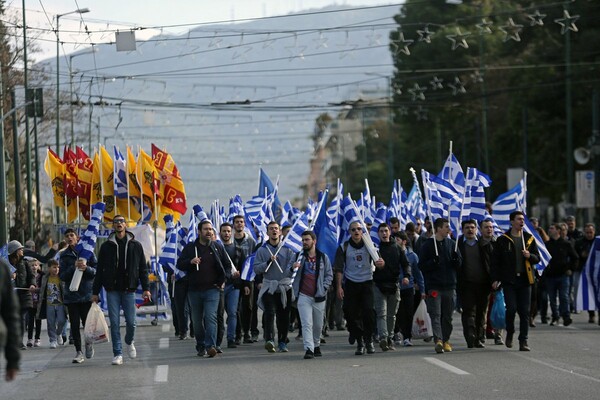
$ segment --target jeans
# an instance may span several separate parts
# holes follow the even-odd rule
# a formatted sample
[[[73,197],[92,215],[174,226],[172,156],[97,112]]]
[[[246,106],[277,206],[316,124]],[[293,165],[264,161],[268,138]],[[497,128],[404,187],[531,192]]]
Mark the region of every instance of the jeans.
[[[51,343],[57,341],[57,336],[61,334],[64,326],[66,322],[66,317],[65,310],[63,305],[46,305],[47,326],[48,336]]]
[[[397,288],[393,294],[385,294],[381,292],[379,288],[375,284],[374,289],[374,303],[376,314],[376,321],[379,338],[381,340],[393,337],[396,315],[400,300],[400,292]]]
[[[85,327],[86,318],[92,303],[91,302],[73,303],[67,304],[67,308],[69,319],[71,326],[71,334],[77,352],[82,352],[80,327],[80,323]]]
[[[449,341],[453,329],[452,322],[452,315],[454,311],[454,305],[455,289],[448,289],[446,290],[437,290],[437,296],[433,298],[432,293],[436,290],[428,290],[428,296],[426,300],[427,310],[431,319],[434,341],[442,340],[444,342]]]
[[[506,309],[506,328],[507,334],[513,335],[515,331],[515,317],[518,312],[520,322],[518,339],[520,342],[528,340],[529,319],[531,292],[531,287],[526,277],[522,277],[513,284],[507,283],[503,283],[503,288],[505,297]]]
[[[302,328],[302,334],[304,349],[314,351],[314,347],[320,347],[320,336],[324,321],[324,316],[326,301],[316,302],[314,298],[300,293],[298,298],[297,307],[301,322]]]
[[[560,315],[564,318],[569,318],[570,314],[569,309],[570,302],[569,295],[569,278],[567,275],[552,277],[546,276],[546,285],[548,293],[548,297],[552,313],[552,319],[558,319]],[[558,295],[559,304],[557,308],[557,297]]]
[[[129,345],[134,341],[134,337],[136,325],[136,317],[135,296],[135,292],[113,291],[106,291],[107,303],[110,326],[112,346],[114,356],[123,355],[120,328],[120,310],[123,309],[126,325],[125,343]]]
[[[224,290],[225,306],[225,310],[227,314],[227,342],[234,342],[235,340],[237,324],[238,314],[238,305],[240,293],[240,290],[235,288],[233,284],[226,285]]]
[[[216,288],[205,290],[188,290],[188,297],[191,309],[191,316],[194,327],[196,343],[196,350],[199,352],[216,346],[217,328],[217,313],[220,295],[220,290]]]
[[[284,308],[281,301],[281,293],[277,292],[273,294],[266,292],[263,295],[262,299],[264,308],[263,312],[264,326],[264,333],[265,341],[274,341],[274,323],[276,319],[278,338],[279,343],[285,343],[288,335],[291,307],[291,289],[286,291],[287,300]]]

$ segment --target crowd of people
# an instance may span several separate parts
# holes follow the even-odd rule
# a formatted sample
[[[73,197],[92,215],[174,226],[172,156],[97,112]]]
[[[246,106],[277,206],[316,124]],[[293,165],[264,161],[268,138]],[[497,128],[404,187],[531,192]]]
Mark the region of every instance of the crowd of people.
[[[288,352],[289,334],[297,325],[307,360],[322,356],[321,343],[332,329],[347,330],[349,343],[356,346],[355,355],[374,354],[376,345],[384,352],[413,345],[412,328],[413,315],[421,300],[425,300],[431,323],[433,350],[440,354],[452,351],[453,314],[460,312],[464,339],[468,348],[484,348],[488,339],[512,349],[516,332],[519,351],[529,351],[529,328],[535,328],[538,312],[542,324],[569,326],[572,322],[578,281],[595,237],[595,224],[586,223],[582,232],[577,229],[574,216],[550,225],[547,233],[532,219],[552,258],[541,275],[535,267],[540,261],[538,246],[532,235],[524,230],[525,215],[516,210],[510,216],[510,229],[498,237],[494,235],[493,221],[462,220],[461,235],[454,241],[447,219],[410,223],[401,231],[399,219],[393,218],[377,227],[380,244],[377,252],[370,251],[364,235],[370,227],[354,221],[348,228],[349,239],[340,245],[333,261],[317,247],[318,238],[312,230],[302,233],[302,251],[296,253],[281,244],[287,230],[274,221],[268,223],[265,243],[257,243],[247,231],[244,216],[236,216],[231,223],[223,223],[217,232],[208,219],[198,223],[198,238],[184,247],[177,263],[177,271],[171,271],[168,276],[175,333],[180,340],[194,338],[197,356],[212,358],[223,352],[224,340],[228,349],[259,341],[259,312],[261,308],[264,349],[269,353]],[[21,350],[41,346],[41,320],[46,318],[49,347],[53,349],[68,343],[76,347],[72,363],[80,364],[94,356],[94,346],[82,340],[80,332],[93,302],[98,302],[101,290],[105,288],[113,354],[112,365],[122,365],[125,346],[129,358],[136,358],[135,338],[136,322],[135,291],[141,286],[144,299],[150,300],[148,267],[142,246],[127,229],[125,217],[114,216],[113,231],[97,252],[97,258],[82,259],[75,248],[79,238],[75,229],[66,229],[63,243],[44,256],[36,253],[32,243],[25,247],[15,240],[8,243],[8,258],[0,264],[0,307],[7,332],[0,332],[7,363],[6,380],[15,379]],[[488,314],[498,290],[503,290],[506,306],[506,331],[492,327]],[[242,280],[241,273],[249,257],[253,257],[254,280]],[[121,339],[120,324],[121,309],[125,319],[124,347]],[[595,311],[589,311],[589,323],[595,323]],[[514,324],[518,314],[519,329]]]

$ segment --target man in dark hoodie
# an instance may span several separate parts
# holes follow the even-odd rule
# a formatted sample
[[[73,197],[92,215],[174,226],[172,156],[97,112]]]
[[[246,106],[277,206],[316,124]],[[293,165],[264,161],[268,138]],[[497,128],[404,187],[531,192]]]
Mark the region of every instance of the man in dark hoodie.
[[[411,272],[405,253],[400,248],[394,240],[390,240],[391,232],[389,225],[385,223],[378,225],[378,234],[380,241],[379,252],[384,262],[382,266],[376,268],[373,273],[374,289],[374,303],[376,314],[376,321],[379,338],[379,345],[383,351],[391,350],[395,350],[393,338],[396,315],[399,306],[400,298],[399,282],[400,270],[402,268],[403,275],[402,284],[408,284]]]
[[[148,301],[151,296],[149,289],[148,269],[143,248],[140,242],[136,240],[134,235],[126,230],[126,219],[120,215],[116,215],[113,219],[113,231],[109,236],[107,241],[102,244],[98,253],[98,262],[95,281],[94,279],[92,301],[98,302],[98,296],[102,287],[106,290],[107,302],[110,325],[113,354],[112,365],[123,365],[123,355],[120,328],[120,310],[123,309],[126,325],[125,342],[128,348],[128,354],[131,359],[138,357],[134,342],[136,319],[135,292],[140,283],[143,291],[143,298]]]

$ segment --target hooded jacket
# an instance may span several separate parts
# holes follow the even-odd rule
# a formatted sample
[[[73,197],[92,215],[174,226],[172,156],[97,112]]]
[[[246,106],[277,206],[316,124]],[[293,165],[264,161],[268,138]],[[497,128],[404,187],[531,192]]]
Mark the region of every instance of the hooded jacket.
[[[75,264],[78,258],[78,254],[71,247],[67,247],[60,253],[59,264],[59,274],[60,280],[64,283],[63,300],[64,304],[91,302],[92,290],[93,283],[96,275],[96,259],[93,257],[87,261],[87,267],[82,276],[78,291],[71,291],[69,287],[76,269]]]
[[[98,295],[102,287],[109,291],[113,290],[117,287],[119,256],[118,245],[116,239],[116,235],[113,231],[109,236],[107,241],[102,244],[98,253],[98,261],[96,275],[93,285],[93,294]],[[149,286],[148,269],[143,248],[140,242],[136,241],[134,234],[126,230],[125,258],[125,266],[127,278],[127,291],[135,291],[141,283],[142,291],[149,291]]]

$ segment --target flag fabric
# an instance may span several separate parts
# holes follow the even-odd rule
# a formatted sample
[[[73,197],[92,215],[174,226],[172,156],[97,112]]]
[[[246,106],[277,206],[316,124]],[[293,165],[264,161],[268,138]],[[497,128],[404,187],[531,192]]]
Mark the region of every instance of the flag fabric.
[[[138,167],[138,178],[144,205],[145,206],[151,209],[151,213],[156,220],[159,216],[154,214],[162,200],[160,189],[160,178],[151,156],[146,153],[143,149],[140,149],[138,156],[137,169]]]
[[[102,145],[99,152],[94,154],[94,169],[92,175],[92,196],[91,200],[92,204],[99,202],[105,203],[105,207],[104,218],[108,220],[112,220],[115,214],[115,206],[114,185],[113,180],[114,172],[113,161],[109,154]]]
[[[46,158],[44,162],[44,169],[50,181],[54,205],[64,207],[64,200],[65,194],[64,189],[65,165],[58,155],[48,147]]]
[[[144,213],[145,208],[141,199],[141,188],[137,176],[137,164],[136,159],[130,147],[127,145],[127,161],[126,165],[128,178],[128,190],[129,198],[127,206],[128,214],[128,219],[139,222],[145,220],[149,220],[148,213]]]
[[[241,196],[238,194],[231,198],[230,197],[229,206],[229,213],[227,217],[227,222],[232,223],[235,216],[239,215],[243,216],[244,214],[243,202]]]
[[[463,189],[465,184],[465,180],[463,171],[461,166],[454,154],[450,153],[446,160],[442,170],[438,173],[437,177],[442,179],[448,182],[456,192],[461,193]]]
[[[154,300],[157,304],[170,305],[170,298],[167,283],[168,275],[164,270],[162,265],[158,261],[157,257],[153,255],[150,258],[150,262],[152,274],[156,277],[158,286],[156,298]]]
[[[283,240],[281,246],[286,247],[297,253],[302,251],[302,233],[309,230],[309,224],[308,215],[304,212],[295,222]],[[286,268],[283,265],[282,268]]]
[[[242,268],[242,271],[240,275],[241,279],[247,281],[254,281],[256,275],[253,268],[254,261],[256,256],[256,252],[253,253],[247,257]]]
[[[523,178],[520,182],[508,191],[500,195],[493,204],[492,208],[493,212],[493,216],[499,227],[504,231],[508,230],[510,227],[510,219],[509,217],[510,213],[517,210],[525,212],[526,208],[525,199],[525,181]]]
[[[246,220],[250,222],[249,227],[254,227],[258,232],[257,242],[263,241],[267,236],[267,225],[271,220],[269,217],[269,207],[267,199],[265,197],[255,196],[244,205],[244,212]]]
[[[375,214],[373,218],[372,224],[371,228],[369,232],[371,238],[375,246],[379,247],[380,243],[380,239],[378,233],[379,225],[386,222],[387,208],[383,203],[379,203]]]
[[[269,212],[274,220],[280,221],[282,217],[283,208],[278,196],[278,183],[274,185],[269,177],[264,170],[260,168],[259,180],[258,195],[260,197],[266,197],[271,194],[272,200]]]
[[[486,217],[487,211],[485,205],[486,201],[484,188],[491,186],[491,180],[488,176],[474,168],[467,168],[467,174],[461,214],[461,220],[473,219],[479,222],[483,221]]]
[[[406,204],[407,216],[412,222],[416,222],[417,218],[424,222],[426,215],[426,207],[420,190],[419,185],[416,179],[416,175],[413,173],[414,182],[412,188],[407,197]]]
[[[580,277],[576,302],[576,309],[592,311],[600,309],[600,236],[597,235],[592,245],[585,265]]]
[[[114,192],[115,196],[119,199],[128,199],[128,187],[127,164],[126,159],[116,146],[114,146],[114,169],[113,173],[114,179]]]
[[[357,208],[349,193],[347,196],[343,198],[340,205],[340,209],[342,217],[341,224],[340,243],[346,241],[350,236],[348,231],[350,226],[353,222],[360,222],[362,227],[362,221],[359,215],[358,216]]]
[[[329,209],[326,206],[326,201],[328,193],[328,189],[324,196],[324,202],[319,212],[316,217],[313,230],[317,238],[316,248],[320,251],[328,256],[330,260],[334,260],[338,244],[338,240],[337,223],[334,227],[330,222],[328,214]]]
[[[447,218],[450,223],[450,227],[457,237],[460,232],[460,225],[459,218],[462,200],[451,184],[443,179],[431,174],[422,169],[422,176],[428,208],[431,214],[432,222],[439,218]]]
[[[165,151],[152,144],[152,158],[160,179],[160,190],[163,199],[161,205],[165,213],[172,213],[177,221],[180,215],[187,211],[187,203],[184,185],[175,163],[171,155]]]
[[[540,262],[534,266],[541,275],[544,270],[548,265],[552,257],[549,252],[543,240],[526,215],[524,215],[525,219],[524,231],[528,232],[530,234],[534,237],[540,256]]]
[[[89,261],[94,255],[99,228],[103,218],[105,210],[105,204],[101,202],[98,202],[92,205],[91,217],[86,229],[80,237],[79,241],[75,247],[75,251],[80,258],[84,258]]]
[[[65,172],[64,187],[67,198],[76,199],[78,195],[77,176],[77,157],[76,153],[72,151],[69,147],[65,146],[63,153],[63,161],[66,167]]]
[[[90,209],[91,201],[92,183],[94,163],[90,157],[86,154],[82,148],[76,146],[77,166],[77,177],[78,191],[80,210],[85,219],[89,220],[91,211]]]
[[[165,215],[164,220],[166,228],[165,237],[165,241],[162,247],[158,262],[166,268],[172,271],[174,271],[178,256],[177,251],[177,231],[175,230],[175,226],[172,215]]]

